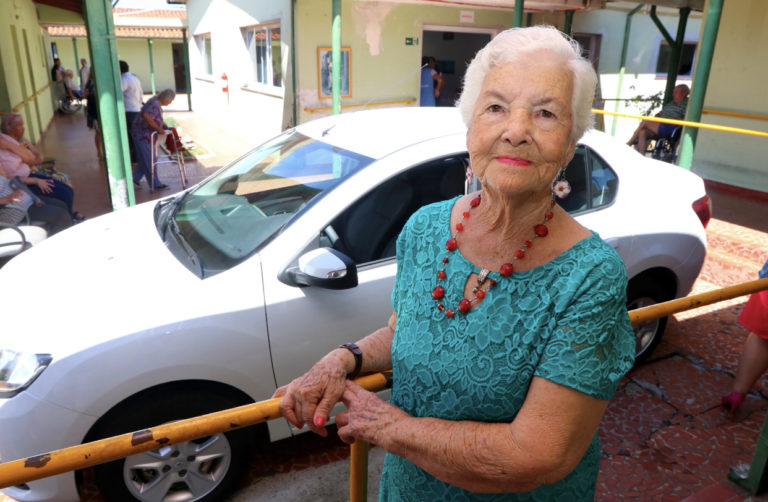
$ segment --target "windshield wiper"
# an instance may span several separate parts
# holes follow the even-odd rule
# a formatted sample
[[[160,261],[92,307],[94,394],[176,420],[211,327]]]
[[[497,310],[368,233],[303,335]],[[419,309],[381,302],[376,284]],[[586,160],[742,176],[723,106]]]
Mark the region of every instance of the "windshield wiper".
[[[188,243],[181,232],[175,218],[171,217],[168,220],[168,227],[175,238],[176,241],[185,252],[191,266],[190,269],[202,278],[202,265],[198,258],[197,254]]]

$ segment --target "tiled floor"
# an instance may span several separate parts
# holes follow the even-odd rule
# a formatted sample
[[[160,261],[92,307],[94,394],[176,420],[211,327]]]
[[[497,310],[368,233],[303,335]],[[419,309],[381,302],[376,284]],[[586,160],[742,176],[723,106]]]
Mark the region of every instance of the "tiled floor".
[[[727,391],[735,371],[742,342],[748,332],[735,321],[746,299],[742,297],[674,315],[670,320],[664,338],[650,361],[632,370],[624,379],[601,424],[602,458],[596,501],[760,501],[768,498],[751,497],[725,480],[730,467],[749,465],[768,409],[768,376],[763,376],[735,416],[728,415],[719,407],[720,397]],[[715,217],[708,227],[709,253],[703,270],[693,292],[706,291],[755,279],[756,273],[768,253],[768,195],[738,191],[716,184],[708,184]],[[56,119],[45,137],[44,152],[56,156],[59,169],[71,175],[76,187],[76,207],[91,218],[110,210],[105,171],[96,158],[95,148],[82,116],[63,116]],[[349,449],[334,437],[327,439],[306,435],[267,446],[251,465],[248,478],[236,500],[258,500],[244,493],[274,477],[346,459]],[[250,147],[223,134],[188,112],[170,112],[182,127],[182,133],[204,142],[215,156],[186,164],[192,182],[197,181]],[[138,201],[150,200],[181,189],[178,179],[169,174],[163,179],[172,189],[152,193],[145,187],[136,191]],[[85,500],[99,500],[90,487],[84,494]],[[290,500],[276,495],[273,500]],[[347,478],[337,480],[346,486]],[[0,502],[11,500],[0,495]]]

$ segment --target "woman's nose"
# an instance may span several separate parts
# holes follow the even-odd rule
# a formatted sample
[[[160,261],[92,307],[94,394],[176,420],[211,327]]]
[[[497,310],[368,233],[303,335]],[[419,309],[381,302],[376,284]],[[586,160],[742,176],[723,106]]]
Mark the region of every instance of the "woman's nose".
[[[530,141],[532,123],[529,111],[518,109],[514,109],[510,111],[505,124],[505,129],[503,133],[503,139],[508,141],[514,145],[522,144]]]

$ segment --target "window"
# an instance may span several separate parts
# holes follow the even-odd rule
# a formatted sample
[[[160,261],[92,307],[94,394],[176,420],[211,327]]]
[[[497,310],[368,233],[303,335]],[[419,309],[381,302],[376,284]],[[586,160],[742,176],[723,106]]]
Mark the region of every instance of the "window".
[[[57,49],[57,45],[56,42],[52,42],[51,44],[51,48],[53,59],[55,59],[59,58]]]
[[[199,35],[194,36],[199,51],[202,64],[202,72],[206,75],[212,75],[213,73],[212,57],[211,38],[210,33]]]
[[[598,63],[600,54],[601,42],[601,34],[575,33],[572,37],[581,45],[583,52],[583,56],[591,62],[595,70],[599,75],[598,68]]]
[[[414,167],[386,181],[364,195],[331,222],[320,237],[320,245],[336,249],[347,255],[357,264],[362,264],[395,257],[395,241],[410,215],[424,205],[452,198],[466,193],[466,168],[469,163],[466,154],[462,154],[432,161]]]
[[[252,82],[275,87],[282,87],[282,81],[281,32],[279,24],[271,24],[243,28],[242,33],[245,44],[248,51],[252,67]]]
[[[566,168],[566,178],[571,186],[571,193],[559,202],[562,208],[572,214],[608,206],[615,200],[618,186],[618,178],[614,172],[603,159],[598,156],[594,151],[582,145],[579,145],[572,160]]]
[[[695,57],[696,43],[684,43],[681,55],[678,76],[691,76]],[[662,41],[659,48],[658,58],[656,66],[656,72],[657,76],[666,76],[670,59],[672,55],[672,50],[666,41]]]

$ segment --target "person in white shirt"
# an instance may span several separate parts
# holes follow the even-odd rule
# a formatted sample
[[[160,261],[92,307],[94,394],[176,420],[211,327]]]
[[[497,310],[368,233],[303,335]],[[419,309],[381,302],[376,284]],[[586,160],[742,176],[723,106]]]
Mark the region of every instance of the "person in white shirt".
[[[86,58],[80,58],[81,67],[79,71],[80,77],[80,90],[83,94],[89,77],[90,67],[87,62]]]
[[[136,76],[129,72],[129,66],[126,61],[120,60],[119,63],[121,74],[121,81],[128,133],[128,138],[131,162],[136,162],[135,146],[130,131],[135,121],[138,117],[143,103],[143,93],[140,81]]]
[[[72,70],[66,70],[65,73],[64,82],[68,95],[71,100],[82,99],[82,94],[74,80],[74,75]]]

